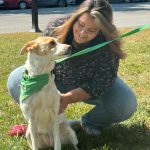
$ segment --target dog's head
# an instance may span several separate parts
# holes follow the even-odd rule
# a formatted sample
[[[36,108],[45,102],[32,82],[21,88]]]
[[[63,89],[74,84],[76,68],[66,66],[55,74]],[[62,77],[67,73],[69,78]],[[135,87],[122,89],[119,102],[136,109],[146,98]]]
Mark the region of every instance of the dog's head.
[[[25,44],[21,50],[21,52],[20,52],[22,55],[29,52],[32,53],[37,54],[35,55],[43,56],[47,55],[54,58],[55,59],[56,59],[69,55],[71,51],[71,46],[66,44],[62,44],[58,42],[56,38],[50,37],[45,36],[43,37],[39,37],[36,39]]]

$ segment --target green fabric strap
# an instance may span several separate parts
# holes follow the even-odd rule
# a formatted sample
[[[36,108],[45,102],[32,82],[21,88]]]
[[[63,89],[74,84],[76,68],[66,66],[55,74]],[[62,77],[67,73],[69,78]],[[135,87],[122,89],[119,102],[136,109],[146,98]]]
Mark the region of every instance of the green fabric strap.
[[[23,76],[21,82],[21,89],[20,100],[22,101],[24,100],[32,94],[39,91],[47,84],[48,84],[49,80],[49,74],[45,74],[34,76],[32,76],[32,77],[28,75],[27,71],[26,69],[23,73]],[[118,37],[106,42],[90,47],[80,51],[68,57],[61,59],[56,60],[56,63],[58,63],[64,60],[81,55],[91,52],[108,44],[116,40],[118,40],[122,38],[126,37],[141,31],[147,28],[150,28],[150,24],[146,24],[142,26],[131,31],[121,35],[121,36]]]
[[[132,35],[143,30],[147,28],[150,28],[150,24],[146,24],[142,26],[140,26],[140,27],[130,31],[124,34],[123,34],[120,36],[108,41],[102,43],[88,48],[82,50],[68,57],[61,59],[56,60],[56,63],[58,63],[64,60],[77,56],[91,52],[108,44],[116,40],[118,40],[125,37]]]
[[[20,97],[20,101],[23,101],[24,100],[32,94],[39,91],[47,84],[48,84],[49,80],[49,74],[45,74],[34,76],[29,76],[27,70],[24,70],[21,82],[21,90]]]

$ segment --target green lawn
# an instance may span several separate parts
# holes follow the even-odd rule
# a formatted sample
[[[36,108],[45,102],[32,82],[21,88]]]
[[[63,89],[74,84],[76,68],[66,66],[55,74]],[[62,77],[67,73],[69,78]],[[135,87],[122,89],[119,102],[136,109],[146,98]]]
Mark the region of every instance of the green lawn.
[[[137,96],[138,100],[138,108],[136,113],[130,119],[119,124],[117,124],[110,128],[104,129],[100,138],[97,138],[85,135],[83,132],[77,132],[78,137],[80,150],[150,150],[150,30],[145,30],[141,32],[124,39],[123,49],[127,52],[128,56],[126,59],[121,61],[120,65],[119,74],[132,88],[135,92]],[[15,68],[20,65],[24,63],[26,56],[21,56],[19,52],[22,47],[24,43],[39,36],[41,34],[31,33],[14,33],[12,34],[0,34],[0,150],[28,150],[29,148],[26,141],[24,137],[11,137],[7,135],[7,131],[15,124],[26,124],[18,105],[15,103],[9,95],[6,87],[6,83],[9,73]],[[68,118],[78,118],[85,112],[92,107],[79,102],[78,104],[74,104],[68,107],[66,111]],[[63,147],[63,150],[72,150],[71,146],[67,145]],[[123,33],[131,30],[131,28],[128,28],[119,30]]]

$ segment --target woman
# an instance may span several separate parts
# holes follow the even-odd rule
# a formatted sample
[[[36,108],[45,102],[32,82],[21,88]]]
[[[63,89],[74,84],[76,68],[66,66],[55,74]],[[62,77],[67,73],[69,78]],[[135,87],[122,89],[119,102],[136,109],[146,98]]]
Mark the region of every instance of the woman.
[[[61,98],[60,113],[64,111],[67,107],[69,103],[70,104],[81,101],[93,105],[95,105],[93,109],[83,115],[80,120],[70,122],[72,126],[82,124],[83,129],[89,134],[100,135],[100,129],[125,120],[131,117],[136,110],[137,105],[135,96],[131,89],[120,79],[117,75],[119,64],[119,60],[125,57],[125,55],[121,49],[121,41],[115,41],[110,44],[94,51],[86,54],[71,58],[56,64],[54,71],[55,76],[55,80],[57,87],[61,93]],[[112,9],[108,1],[104,0],[85,0],[80,6],[74,14],[66,21],[58,20],[50,25],[45,31],[42,35],[52,35],[59,39],[60,42],[72,45],[72,54],[73,54],[81,50],[92,46],[98,44],[102,43],[111,39],[118,36],[118,32],[116,28],[112,23],[113,19],[113,14]],[[22,67],[19,67],[12,72],[9,77],[8,82],[8,88],[10,93],[15,100],[19,102],[20,87],[19,86],[21,78],[22,71]],[[54,29],[57,25],[58,27]]]

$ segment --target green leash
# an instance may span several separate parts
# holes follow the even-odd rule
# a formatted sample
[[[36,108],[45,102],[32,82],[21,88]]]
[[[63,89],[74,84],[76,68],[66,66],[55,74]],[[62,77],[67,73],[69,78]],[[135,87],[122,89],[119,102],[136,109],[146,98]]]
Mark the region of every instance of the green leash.
[[[49,78],[49,74],[44,74],[30,77],[27,72],[26,69],[23,73],[23,76],[21,82],[21,89],[20,100],[22,101],[29,97],[32,94],[39,91],[47,84],[48,84]],[[88,53],[104,46],[116,40],[118,40],[122,38],[126,37],[141,31],[147,28],[150,28],[150,24],[145,24],[147,25],[144,25],[131,31],[121,35],[121,36],[118,37],[106,42],[90,47],[80,51],[70,56],[63,59],[60,59],[56,60],[56,63],[58,63],[64,60],[84,54]]]
[[[70,58],[85,54],[93,51],[106,45],[116,40],[118,40],[128,36],[132,35],[141,31],[145,29],[150,28],[150,24],[146,24],[144,25],[143,25],[139,27],[124,34],[120,35],[120,36],[108,41],[104,42],[100,44],[98,44],[94,46],[84,49],[70,56],[60,59],[59,59],[54,62],[58,63]]]

